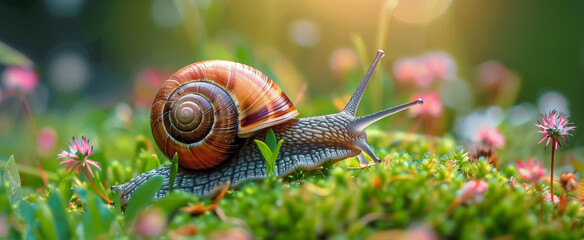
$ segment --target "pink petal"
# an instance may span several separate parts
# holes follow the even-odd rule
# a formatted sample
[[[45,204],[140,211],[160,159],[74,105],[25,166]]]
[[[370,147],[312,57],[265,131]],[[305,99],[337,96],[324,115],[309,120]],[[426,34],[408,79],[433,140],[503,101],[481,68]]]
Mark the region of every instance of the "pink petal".
[[[66,159],[60,162],[59,164],[62,164],[72,162],[78,162],[76,160],[69,158],[67,159]]]
[[[92,177],[94,177],[94,175],[90,166],[88,164],[87,168],[89,171]]]
[[[82,137],[81,150],[81,151],[83,154],[87,154],[89,151],[90,146],[89,145],[89,141],[84,137]]]
[[[73,144],[76,150],[76,152],[80,152],[83,153],[81,148],[78,143],[75,139],[74,137],[73,139]]]
[[[89,164],[93,165],[99,169],[100,171],[101,169],[98,162],[91,160],[87,159],[86,162]]]
[[[552,139],[550,136],[546,142],[546,147],[547,149],[549,142],[550,144],[550,140]]]
[[[538,143],[539,144],[545,139],[548,137],[547,135],[543,137]]]

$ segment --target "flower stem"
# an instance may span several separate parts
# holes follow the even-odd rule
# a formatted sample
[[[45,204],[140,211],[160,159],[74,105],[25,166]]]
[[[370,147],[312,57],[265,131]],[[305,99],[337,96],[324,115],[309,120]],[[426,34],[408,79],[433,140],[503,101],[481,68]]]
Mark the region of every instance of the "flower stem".
[[[552,201],[553,204],[554,188],[554,184],[553,180],[554,172],[554,160],[555,150],[557,145],[554,141],[552,148],[551,159],[551,170],[550,185],[550,189]]]
[[[87,178],[94,188],[99,194],[107,203],[111,203],[112,201],[107,198],[96,186],[92,180],[89,176],[85,168],[83,168],[83,172],[84,172]]]

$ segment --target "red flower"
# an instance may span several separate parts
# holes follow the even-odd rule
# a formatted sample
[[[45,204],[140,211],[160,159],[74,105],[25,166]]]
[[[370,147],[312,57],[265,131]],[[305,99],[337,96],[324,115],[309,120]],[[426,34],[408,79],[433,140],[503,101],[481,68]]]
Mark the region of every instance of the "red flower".
[[[565,117],[565,115],[554,110],[546,116],[541,114],[542,124],[538,121],[538,124],[534,124],[542,129],[537,132],[545,134],[544,136],[538,143],[538,144],[542,142],[547,139],[546,144],[546,149],[550,143],[553,139],[553,146],[556,150],[560,145],[560,136],[563,140],[567,144],[565,136],[572,135],[568,132],[576,128],[573,126],[568,126],[570,123],[570,117]]]
[[[89,159],[89,158],[93,151],[93,147],[89,145],[89,140],[82,136],[82,142],[78,142],[73,136],[72,144],[69,145],[69,152],[62,150],[62,152],[58,154],[58,158],[64,158],[65,160],[61,161],[60,164],[67,164],[65,171],[71,169],[70,174],[76,169],[79,176],[81,169],[87,167],[92,176],[94,176],[92,170],[90,166],[93,166],[101,170],[98,162]]]
[[[528,160],[525,162],[516,162],[516,167],[519,174],[519,178],[523,180],[531,181],[535,184],[536,183],[544,177],[542,176],[546,173],[546,169],[544,168],[538,163],[534,160]]]

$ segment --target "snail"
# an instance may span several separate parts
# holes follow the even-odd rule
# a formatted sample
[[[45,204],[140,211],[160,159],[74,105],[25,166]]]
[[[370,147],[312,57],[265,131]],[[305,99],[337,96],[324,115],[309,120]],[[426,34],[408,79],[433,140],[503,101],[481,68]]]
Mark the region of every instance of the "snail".
[[[322,166],[327,159],[335,162],[358,155],[360,162],[367,161],[363,155],[365,153],[377,163],[382,162],[367,143],[367,136],[364,129],[373,122],[417,104],[424,103],[421,99],[361,117],[355,117],[356,110],[371,76],[384,52],[379,50],[371,66],[348,103],[341,112],[328,115],[296,119],[298,112],[285,94],[274,82],[261,72],[244,64],[220,60],[203,61],[186,66],[170,77],[161,87],[154,100],[151,113],[151,128],[156,144],[170,160],[178,152],[179,166],[173,188],[203,196],[213,194],[215,187],[230,181],[232,186],[236,186],[247,180],[261,179],[266,177],[266,163],[254,140],[264,140],[267,130],[272,129],[278,139],[284,140],[275,163],[276,176],[280,177],[288,175],[300,167],[309,170]],[[128,182],[111,188],[115,191],[120,191],[121,203],[125,204],[138,186],[152,176],[167,176],[160,191],[156,194],[156,198],[164,197],[169,189],[170,164],[139,175]]]

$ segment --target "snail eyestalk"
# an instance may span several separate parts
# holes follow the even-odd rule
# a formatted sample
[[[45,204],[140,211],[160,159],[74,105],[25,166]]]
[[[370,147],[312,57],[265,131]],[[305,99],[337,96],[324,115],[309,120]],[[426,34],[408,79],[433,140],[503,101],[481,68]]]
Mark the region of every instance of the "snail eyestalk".
[[[349,101],[342,111],[350,114],[353,116],[355,116],[358,106],[366,88],[371,77],[374,71],[377,66],[379,61],[384,55],[384,51],[382,50],[378,50],[375,58],[372,64],[369,69],[365,75],[358,88],[354,93]]]
[[[375,122],[388,116],[406,109],[411,107],[415,105],[423,105],[423,101],[421,98],[414,101],[394,107],[387,109],[381,111],[357,118],[349,124],[349,128],[354,132],[359,132],[363,131],[366,127]]]

